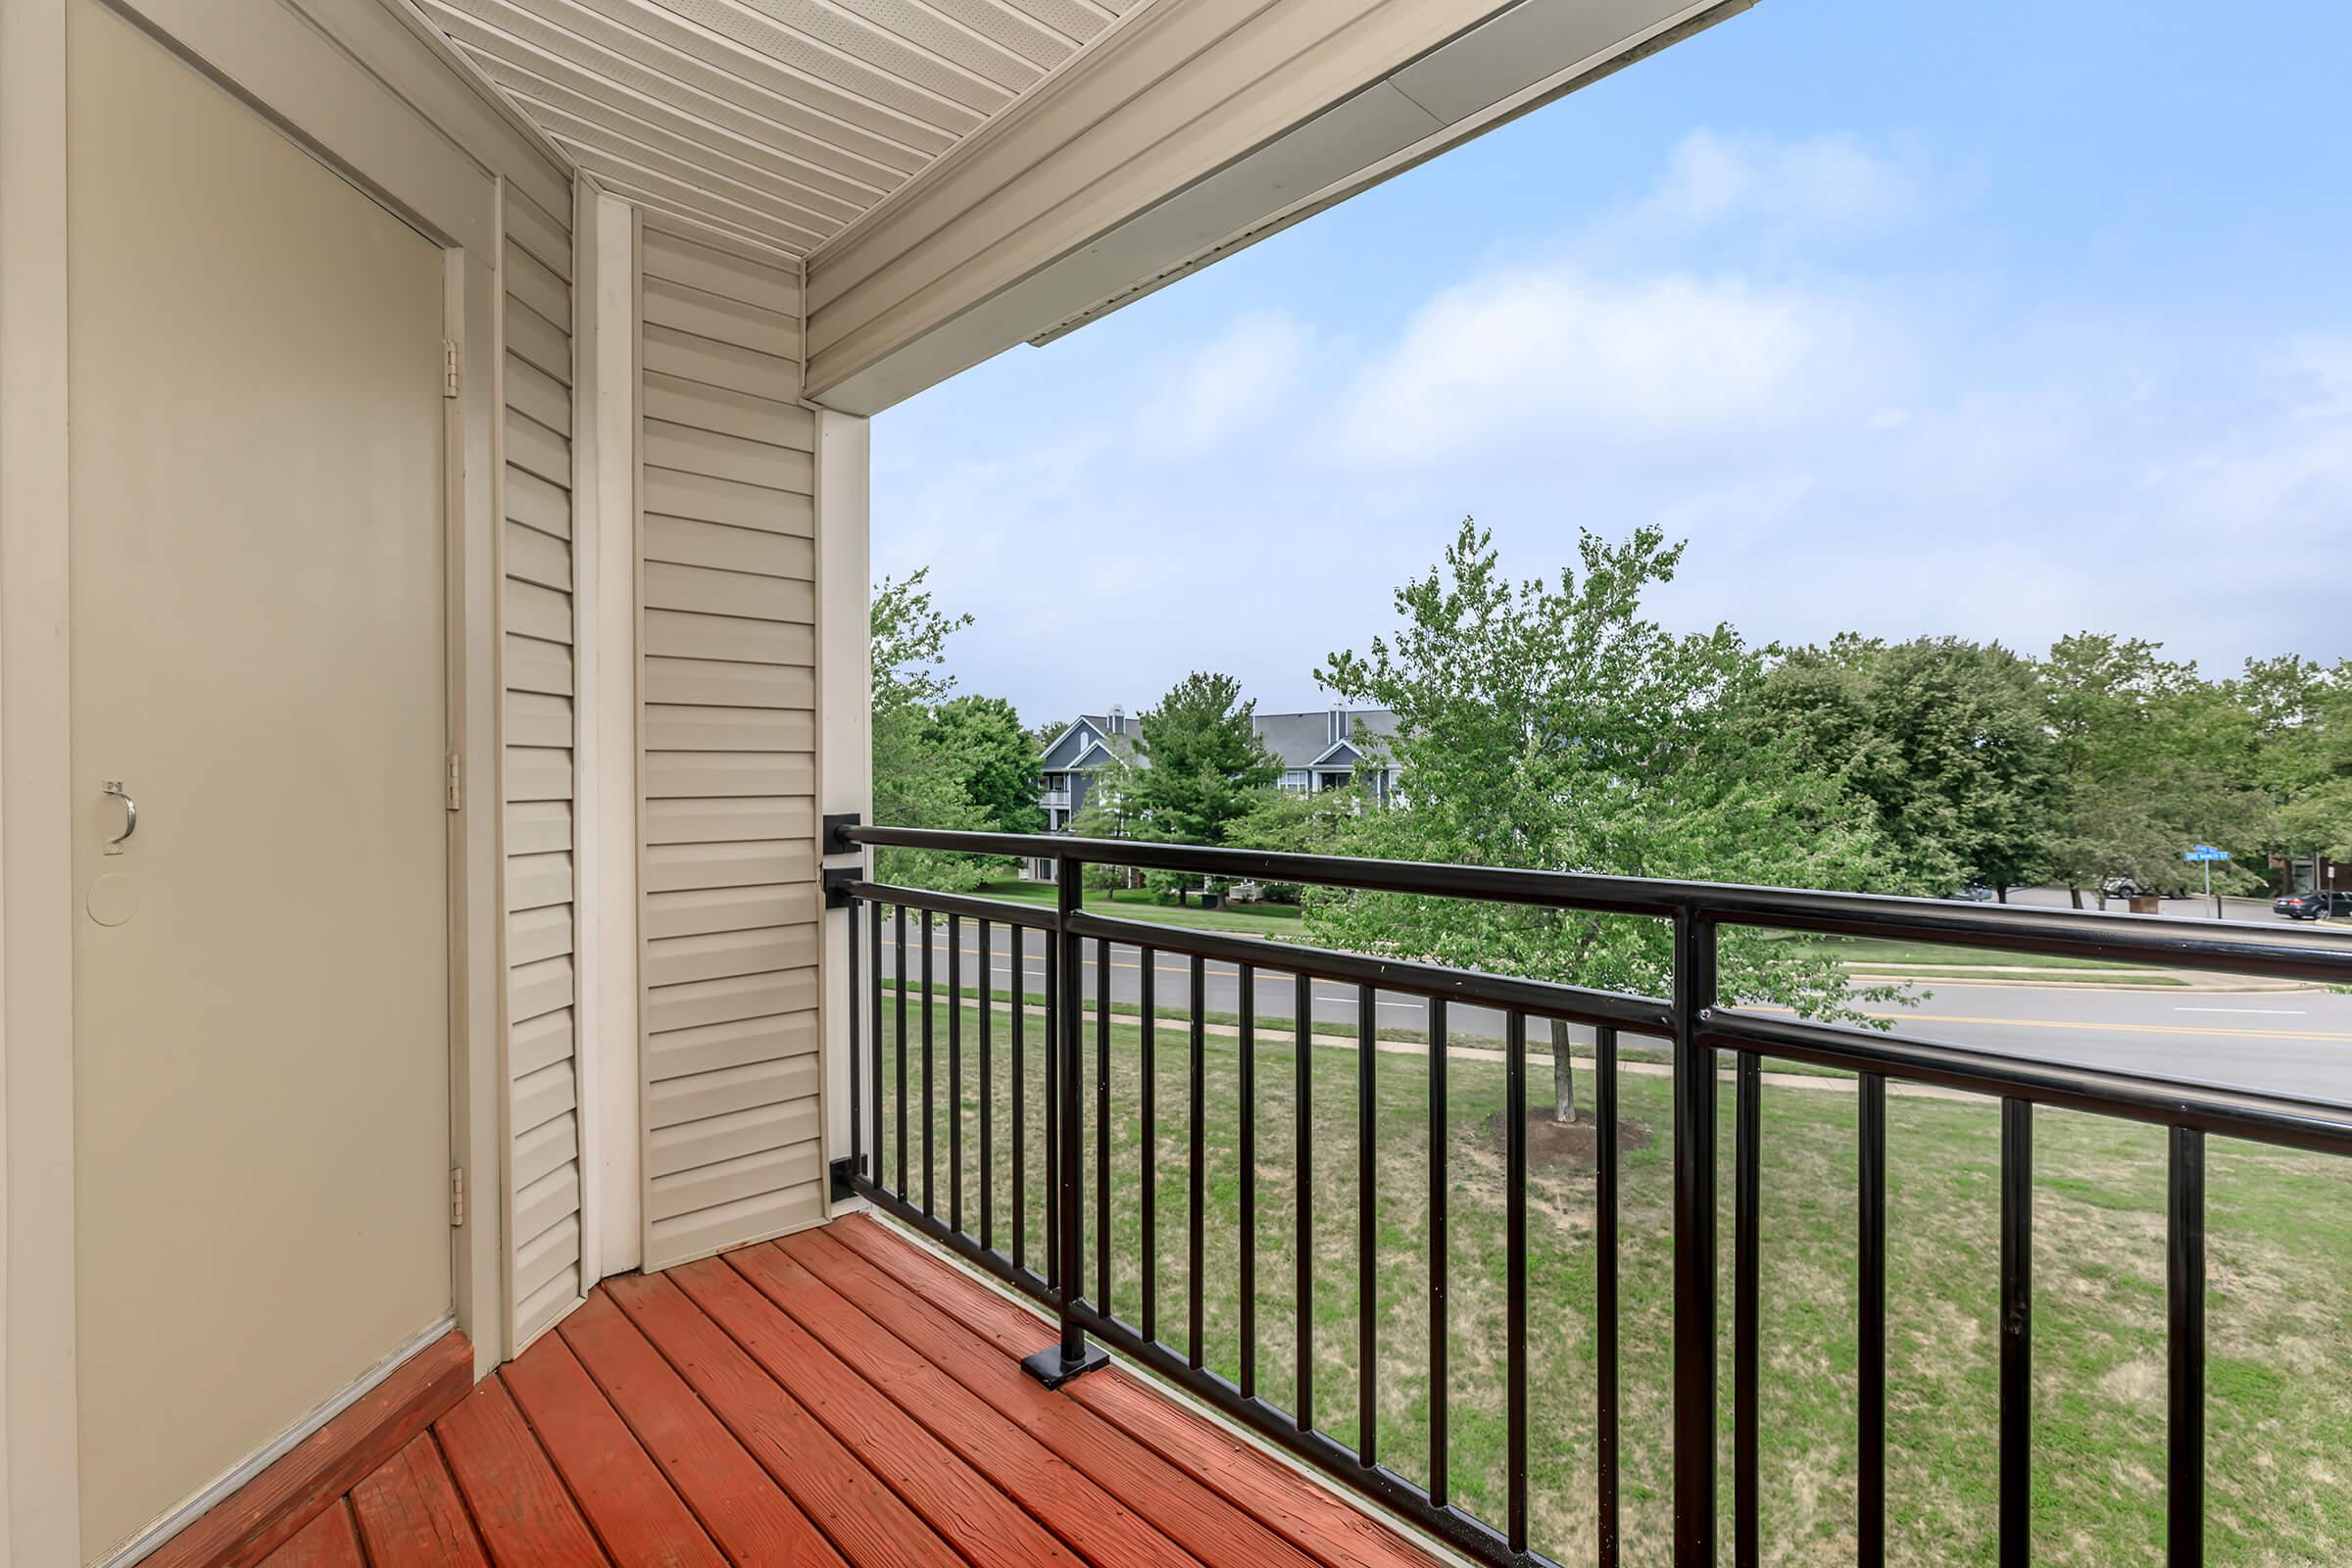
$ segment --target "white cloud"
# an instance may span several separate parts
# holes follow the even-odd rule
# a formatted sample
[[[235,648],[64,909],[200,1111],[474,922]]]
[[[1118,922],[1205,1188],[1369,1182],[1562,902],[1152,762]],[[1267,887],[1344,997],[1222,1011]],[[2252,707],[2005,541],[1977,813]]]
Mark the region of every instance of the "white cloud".
[[[1279,410],[1295,391],[1313,345],[1308,327],[1289,315],[1254,311],[1236,318],[1224,331],[1157,368],[1149,377],[1154,383],[1138,410],[1134,424],[1136,443],[1146,452],[1164,457],[1194,457],[1206,453]]]
[[[1605,226],[1633,233],[1687,234],[1736,225],[1777,237],[1802,234],[1816,238],[1894,227],[1920,215],[1936,182],[1910,148],[1878,149],[1847,133],[1827,134],[1794,140],[1725,134],[1701,127],[1686,134],[1669,155],[1664,174],[1648,195]]]

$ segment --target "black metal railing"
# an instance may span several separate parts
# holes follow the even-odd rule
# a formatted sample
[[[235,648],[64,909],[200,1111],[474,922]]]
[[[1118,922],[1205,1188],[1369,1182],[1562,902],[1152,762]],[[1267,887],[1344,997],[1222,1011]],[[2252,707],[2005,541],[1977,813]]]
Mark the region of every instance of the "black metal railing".
[[[852,1013],[853,1190],[916,1230],[1039,1300],[1059,1317],[1061,1336],[1028,1362],[1052,1386],[1095,1367],[1113,1348],[1469,1555],[1491,1563],[1549,1563],[1529,1542],[1527,1020],[1564,1020],[1594,1032],[1597,1560],[1613,1568],[1620,1555],[1619,1050],[1628,1035],[1671,1050],[1673,1560],[1682,1568],[1718,1560],[1718,1097],[1720,1054],[1730,1052],[1733,1089],[1731,1543],[1736,1564],[1758,1560],[1761,1112],[1767,1059],[1858,1074],[1856,1533],[1861,1563],[1884,1562],[1886,1528],[1887,1084],[1965,1090],[1999,1102],[1998,1558],[2005,1566],[2028,1561],[2030,1506],[2034,1109],[2046,1105],[2167,1127],[2168,1562],[2203,1561],[2206,1136],[2352,1154],[2352,1107],[2005,1054],[1726,1006],[1717,998],[1717,935],[1724,926],[1849,935],[2323,982],[2352,983],[2352,939],[2329,932],[1895,898],[1079,839],[849,826],[842,842],[1055,861],[1054,907],[852,881],[845,894],[867,911],[866,941],[852,940]],[[1673,996],[1636,996],[1101,915],[1083,906],[1088,863],[1649,917],[1672,926]],[[1499,1523],[1458,1504],[1448,1475],[1447,1008],[1463,1005],[1503,1014],[1505,1504]],[[1427,1481],[1415,1482],[1380,1459],[1375,1110],[1379,1068],[1375,997],[1420,998],[1429,1045]],[[1317,1423],[1311,1092],[1314,981],[1357,987],[1357,1425],[1350,1445]],[[1297,1338],[1294,1408],[1281,1409],[1257,1391],[1256,980],[1269,972],[1295,978]],[[1202,1349],[1207,1256],[1203,972],[1209,961],[1238,965],[1240,1360],[1235,1379],[1207,1364]],[[1184,1348],[1167,1342],[1158,1288],[1155,957],[1189,960],[1189,1232]],[[1139,954],[1141,1280],[1132,1319],[1113,1309],[1111,1250],[1111,951]],[[963,1194],[962,926],[977,925],[979,1082],[994,1084],[993,937],[1002,928],[1014,974],[1004,1043],[1010,1054],[1009,1213],[995,1213],[994,1092],[979,1096],[977,1215]],[[1026,1043],[1041,1020],[1047,1164],[1041,1269],[1029,1249]],[[935,1191],[934,919],[947,921],[950,1183]],[[1095,944],[1094,1280],[1088,1289],[1083,1155],[1086,943]],[[910,1139],[908,997],[919,990],[920,1136]],[[895,1009],[885,1014],[883,913],[895,909]],[[1032,935],[1043,952],[1042,1006],[1023,979]],[[921,960],[908,975],[908,911]]]

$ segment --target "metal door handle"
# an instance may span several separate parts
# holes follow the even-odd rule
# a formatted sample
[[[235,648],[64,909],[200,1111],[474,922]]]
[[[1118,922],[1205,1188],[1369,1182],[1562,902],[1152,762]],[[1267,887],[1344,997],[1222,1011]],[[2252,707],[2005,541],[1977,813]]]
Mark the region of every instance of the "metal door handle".
[[[102,854],[113,856],[122,854],[122,845],[137,831],[138,813],[135,802],[126,792],[121,780],[111,780],[104,783],[104,794],[122,801],[124,813],[124,823],[121,833],[107,842]]]

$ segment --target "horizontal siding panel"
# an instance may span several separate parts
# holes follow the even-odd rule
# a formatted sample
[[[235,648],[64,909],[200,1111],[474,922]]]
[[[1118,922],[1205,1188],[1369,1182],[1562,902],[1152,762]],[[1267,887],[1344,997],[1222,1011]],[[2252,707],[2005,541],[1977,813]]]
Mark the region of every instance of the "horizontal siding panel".
[[[531,691],[567,697],[573,692],[572,651],[564,644],[510,633],[505,637],[503,648],[503,677],[508,690]]]
[[[647,1138],[648,1171],[652,1177],[670,1175],[760,1152],[816,1140],[819,1132],[817,1109],[812,1098],[652,1131]]]
[[[568,1273],[576,1281],[579,1239],[578,1219],[575,1213],[565,1217],[538,1235],[522,1242],[516,1251],[514,1287],[517,1297],[528,1298],[550,1283],[560,1281]]]
[[[824,1220],[824,1183],[814,1180],[791,1188],[656,1222],[648,1229],[651,1256],[662,1266],[709,1254],[755,1240],[769,1238],[818,1224]]]
[[[664,939],[743,931],[813,921],[816,911],[816,891],[808,885],[776,886],[771,884],[733,888],[697,888],[648,896],[643,905],[644,934],[650,944]]]
[[[643,603],[647,609],[806,624],[813,618],[813,584],[806,581],[648,561],[643,570]]]
[[[567,1163],[515,1193],[514,1232],[517,1237],[538,1237],[567,1217],[579,1213],[580,1182],[577,1164]]]
[[[818,1144],[811,1142],[721,1161],[655,1181],[649,1192],[649,1218],[657,1223],[766,1194],[816,1182],[821,1174],[821,1152]]]
[[[572,906],[565,903],[553,903],[541,907],[524,908],[511,914],[508,921],[508,960],[510,964],[529,963],[574,953]]]
[[[504,512],[507,519],[550,536],[567,540],[572,537],[569,491],[566,485],[542,479],[524,469],[508,467],[505,478]]]
[[[809,796],[766,798],[666,799],[646,801],[643,808],[644,840],[649,845],[711,843],[741,840],[807,838],[816,831],[814,802]]]
[[[517,1135],[514,1141],[514,1160],[512,1178],[518,1189],[538,1180],[562,1165],[577,1158],[578,1135],[576,1115],[565,1115]]]
[[[505,314],[507,348],[566,386],[573,382],[568,332],[565,323],[549,319],[511,299]]]
[[[509,1017],[512,1024],[570,1005],[574,1003],[574,974],[572,957],[565,956],[511,967],[509,974]]]
[[[568,647],[573,639],[571,595],[510,576],[506,586],[506,624],[508,632]]]
[[[808,493],[793,494],[687,470],[649,466],[643,471],[643,509],[647,514],[683,517],[808,537],[813,537],[813,503]]]
[[[567,222],[559,215],[552,215],[509,185],[504,193],[504,212],[507,239],[517,245],[560,278],[570,279],[571,241]]]
[[[760,928],[749,928],[649,940],[643,967],[646,985],[659,987],[703,980],[736,977],[812,965],[817,961],[817,943],[814,925],[783,925]]]
[[[655,1083],[649,1092],[648,1126],[655,1130],[814,1096],[817,1088],[817,1057],[804,1056],[781,1061],[757,1062]]]
[[[510,235],[501,255],[502,270],[501,280],[510,299],[518,300],[541,317],[555,323],[568,322],[571,312],[569,288],[566,280],[525,250]]]
[[[642,411],[646,417],[804,452],[813,452],[813,414],[799,405],[698,381],[649,373],[644,377]]]
[[[570,484],[570,443],[566,434],[543,425],[528,416],[510,410],[504,420],[505,448],[504,455],[508,464],[555,484],[566,487]]]
[[[798,359],[762,353],[716,340],[648,324],[644,327],[640,346],[644,371],[700,382],[777,401],[799,398],[804,381]]]
[[[504,368],[504,396],[507,407],[553,430],[568,432],[571,418],[568,388],[516,354],[508,353]]]
[[[648,514],[642,531],[644,560],[760,575],[813,581],[813,541],[800,536]]]
[[[813,485],[813,462],[808,452],[647,417],[642,426],[643,461],[650,466],[698,473],[771,490],[809,494]],[[548,472],[532,463],[533,471]]]
[[[509,520],[504,526],[504,568],[508,577],[566,594],[572,590],[572,561],[568,539],[545,533],[534,527]]]
[[[509,747],[506,753],[506,797],[509,802],[541,801],[568,801],[572,792],[572,759],[568,748]]]
[[[649,1033],[763,1016],[816,1005],[816,982],[813,967],[648,988],[645,1005],[645,1025]]]
[[[571,748],[574,737],[573,706],[569,698],[526,691],[509,691],[505,703],[506,739],[509,746],[540,748]],[[510,842],[509,853],[514,853],[514,846]]]
[[[573,895],[573,866],[570,853],[565,851],[539,855],[510,856],[507,876],[508,907],[511,912],[569,903]]]
[[[755,1062],[813,1056],[821,1046],[815,1011],[808,1010],[678,1030],[651,1037],[646,1045],[646,1070],[650,1081],[714,1071]]]
[[[568,1007],[528,1020],[514,1027],[510,1034],[510,1074],[517,1080],[560,1060],[569,1060],[573,1048],[573,1014]]]
[[[509,855],[546,853],[568,850],[571,846],[571,810],[567,800],[522,800],[506,807],[506,848]]]
[[[769,884],[816,883],[816,852],[812,840],[762,842],[646,846],[643,861],[644,890],[650,893]]]
[[[813,756],[807,753],[737,753],[699,751],[647,753],[644,763],[644,792],[649,798],[669,797],[773,796],[813,793]]]
[[[793,271],[649,225],[642,231],[641,266],[646,274],[736,301],[769,313],[797,317],[800,311],[800,283]]]
[[[804,624],[648,610],[643,618],[644,652],[650,661],[667,657],[810,667],[813,661],[813,627]]]
[[[641,681],[641,695],[646,703],[759,708],[810,708],[814,695],[813,670],[809,667],[666,658],[646,660]]]
[[[516,1308],[515,1345],[525,1344],[559,1321],[580,1303],[585,1292],[575,1267],[559,1271],[538,1291],[520,1299]]]
[[[643,280],[643,319],[648,326],[660,326],[745,347],[782,358],[795,358],[801,353],[801,324],[797,315],[751,306],[690,285],[656,276],[649,271]]]
[[[648,704],[641,718],[643,744],[656,751],[725,751],[755,753],[810,751],[814,743],[813,715],[807,710],[681,706]]]
[[[515,1080],[514,1088],[514,1124],[518,1131],[527,1131],[577,1109],[576,1082],[572,1063],[568,1056]]]

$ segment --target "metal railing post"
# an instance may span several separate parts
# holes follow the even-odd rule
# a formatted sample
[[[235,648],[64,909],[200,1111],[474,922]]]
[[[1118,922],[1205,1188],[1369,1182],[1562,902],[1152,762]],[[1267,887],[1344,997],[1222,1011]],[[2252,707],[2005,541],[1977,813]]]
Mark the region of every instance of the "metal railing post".
[[[1713,1053],[1697,1044],[1717,997],[1716,927],[1713,917],[1686,906],[1674,915],[1672,1011],[1674,1026],[1673,1095],[1674,1250],[1674,1561],[1677,1568],[1711,1568],[1716,1560],[1717,1416],[1716,1065]]]
[[[1054,1062],[1055,1139],[1052,1154],[1056,1212],[1048,1244],[1056,1259],[1060,1329],[1058,1342],[1024,1358],[1023,1369],[1051,1389],[1108,1363],[1107,1351],[1088,1342],[1070,1307],[1082,1297],[1083,1261],[1082,1022],[1083,987],[1082,941],[1068,926],[1082,906],[1082,863],[1066,855],[1056,858],[1057,1020],[1047,1045]],[[1095,1004],[1107,1015],[1109,997],[1098,994]]]

